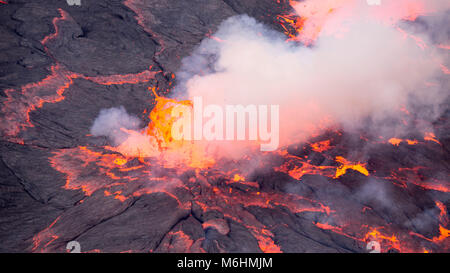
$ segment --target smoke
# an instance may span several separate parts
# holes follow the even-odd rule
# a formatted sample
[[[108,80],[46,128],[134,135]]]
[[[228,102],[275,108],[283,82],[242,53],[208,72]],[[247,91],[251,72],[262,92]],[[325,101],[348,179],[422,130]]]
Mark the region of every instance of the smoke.
[[[375,179],[370,179],[359,188],[357,190],[355,194],[355,198],[363,204],[371,205],[375,205],[375,207],[379,207],[387,209],[394,207],[393,199],[388,189],[383,181],[379,181]]]
[[[435,227],[439,225],[439,211],[435,208],[431,208],[433,209],[427,209],[419,213],[413,218],[404,225],[409,226],[411,226],[421,234],[426,234],[428,230],[429,231],[434,229]]]
[[[430,16],[435,17],[436,13],[450,9],[450,3],[445,0],[380,0],[380,5],[370,5],[367,0],[324,0],[320,1],[312,0],[306,0],[299,2],[294,2],[293,7],[298,15],[306,20],[299,37],[302,42],[310,43],[320,35],[338,35],[347,32],[347,24],[357,21],[362,21],[369,17],[376,20],[380,23],[392,26],[403,20],[414,21],[420,16]]]
[[[190,56],[184,58],[180,70],[176,73],[178,82],[171,95],[178,100],[201,97],[204,105],[271,105],[279,105],[280,146],[303,141],[327,128],[338,126],[348,130],[371,127],[372,131],[387,137],[402,130],[393,120],[397,120],[402,107],[414,105],[414,114],[426,121],[420,125],[421,129],[428,128],[431,121],[439,115],[438,105],[446,98],[446,86],[442,86],[442,65],[446,60],[445,55],[433,45],[426,33],[428,27],[421,29],[410,24],[399,26],[401,21],[414,21],[418,16],[427,15],[426,24],[432,26],[439,25],[442,19],[431,19],[434,12],[441,8],[448,8],[446,1],[414,1],[408,4],[404,1],[382,1],[380,8],[372,9],[363,1],[350,0],[332,1],[311,1],[307,0],[294,5],[294,9],[306,20],[297,42],[287,42],[284,34],[275,31],[245,15],[232,17],[223,22],[211,38],[205,38]],[[107,136],[127,154],[153,154],[157,148],[149,136],[137,131],[140,120],[131,116],[121,107],[101,111],[92,128],[92,134]],[[234,157],[244,154],[248,142],[208,142],[208,151]],[[192,154],[189,147],[182,153]],[[439,41],[445,39],[444,35],[439,35]],[[440,26],[441,29],[447,30],[447,26]]]
[[[321,22],[323,32],[319,33],[313,45],[309,46],[292,42],[288,43],[285,36],[272,30],[246,15],[233,17],[222,23],[213,38],[205,39],[191,56],[184,59],[181,69],[177,74],[179,82],[175,93],[177,97],[191,99],[196,96],[201,96],[205,104],[280,105],[280,140],[282,145],[305,140],[312,135],[327,127],[337,125],[350,129],[365,127],[367,119],[376,124],[376,131],[389,133],[397,129],[390,125],[382,125],[385,120],[399,115],[400,108],[408,105],[412,99],[420,104],[435,106],[442,102],[444,95],[437,80],[442,73],[440,64],[444,61],[439,51],[430,47],[425,50],[418,45],[417,38],[426,43],[431,44],[425,35],[410,37],[396,26],[370,17],[365,17],[358,13],[360,5],[353,5],[353,14],[359,14],[344,22],[345,28],[336,35],[326,35],[333,32],[328,26],[328,22],[334,22],[333,17],[317,20],[315,25]],[[402,13],[396,18],[391,16],[391,20],[399,20],[407,16]],[[344,10],[337,17],[347,15],[348,11]],[[345,4],[353,1],[339,1]],[[298,3],[304,6],[307,1]],[[437,115],[432,111],[428,115]]]
[[[140,127],[141,121],[136,117],[128,114],[124,107],[122,106],[116,108],[102,109],[99,114],[99,115],[95,120],[91,129],[91,134],[94,136],[105,136],[115,145],[119,145],[127,139],[129,135],[125,130],[136,130]]]

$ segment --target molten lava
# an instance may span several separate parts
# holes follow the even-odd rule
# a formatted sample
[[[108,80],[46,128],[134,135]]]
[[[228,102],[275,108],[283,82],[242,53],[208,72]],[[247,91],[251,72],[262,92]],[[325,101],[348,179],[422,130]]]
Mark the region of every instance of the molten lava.
[[[338,167],[336,171],[335,178],[337,178],[343,175],[347,172],[348,169],[351,169],[359,172],[366,176],[370,175],[369,174],[368,170],[365,168],[365,164],[357,163],[353,163],[348,161],[344,158],[342,156],[338,156],[337,158],[336,156],[336,161],[342,164],[342,165]]]
[[[182,140],[177,140],[172,137],[172,130],[174,123],[183,117],[177,117],[172,115],[173,109],[178,106],[192,107],[192,103],[188,100],[184,101],[179,101],[157,95],[154,88],[150,88],[155,96],[155,105],[153,109],[149,114],[150,122],[146,128],[140,132],[123,129],[121,130],[129,135],[127,139],[117,147],[106,147],[109,149],[120,153],[128,157],[137,157],[141,158],[150,157],[155,157],[164,162],[166,167],[187,166],[194,168],[206,168],[214,164],[215,160],[206,153],[206,147],[204,143]]]
[[[287,210],[294,217],[305,218],[317,231],[344,237],[364,246],[365,242],[375,240],[381,244],[383,252],[393,249],[403,252],[429,252],[433,250],[448,250],[449,225],[447,203],[436,199],[434,204],[439,210],[439,222],[435,234],[427,237],[406,227],[392,224],[392,219],[379,217],[370,201],[379,199],[364,200],[355,207],[347,207],[349,199],[355,199],[358,195],[350,196],[350,191],[343,191],[329,199],[319,191],[319,187],[330,187],[325,192],[334,192],[334,188],[346,182],[346,177],[356,177],[352,183],[372,183],[366,177],[391,185],[399,193],[405,193],[412,200],[429,191],[440,193],[450,193],[449,182],[425,175],[429,166],[393,167],[387,166],[388,171],[383,172],[364,158],[348,153],[348,147],[341,147],[336,139],[342,138],[342,132],[336,131],[320,141],[308,142],[293,149],[284,147],[273,153],[252,153],[239,160],[227,159],[209,152],[207,144],[196,141],[176,140],[172,135],[173,124],[181,118],[171,115],[177,106],[192,107],[191,101],[158,96],[155,87],[151,87],[156,104],[148,115],[150,123],[140,131],[121,128],[128,137],[117,146],[93,147],[82,146],[57,150],[49,159],[51,166],[66,177],[64,188],[68,190],[81,190],[87,198],[96,194],[118,204],[131,202],[140,196],[161,193],[175,200],[178,208],[205,214],[211,212],[210,218],[201,220],[201,228],[206,232],[212,228],[225,237],[230,233],[232,224],[238,224],[246,228],[255,239],[262,252],[283,252],[282,244],[277,241],[277,231],[281,224],[276,221],[266,223],[249,212],[255,208],[260,211],[270,210],[284,216]],[[8,90],[2,113],[12,113],[0,127],[5,135],[14,137],[27,128],[33,126],[28,114],[45,103],[56,103],[64,99],[64,93],[76,79],[82,79],[105,85],[131,84],[147,82],[158,73],[150,70],[134,74],[91,77],[71,72],[58,63],[51,68],[51,74],[39,82],[23,86],[20,90]],[[352,13],[356,2],[352,0],[324,1],[307,1],[298,2],[289,1],[298,14],[279,15],[279,19],[289,39],[310,45],[325,31],[334,35],[346,30],[343,24]],[[417,16],[433,12],[424,8],[421,1],[399,4],[392,1],[386,6],[372,9],[369,13],[385,23],[394,23],[400,20],[415,20]],[[54,251],[63,240],[64,222],[71,219],[63,214],[33,238],[33,251]],[[423,141],[413,138],[391,138],[387,141],[372,141],[362,135],[359,140],[366,145],[375,143],[387,151],[398,151],[404,146],[409,148],[434,146],[440,149],[442,145],[434,133],[425,131]],[[161,245],[165,251],[192,252],[204,252],[202,245],[205,239],[193,239],[181,230],[172,230],[166,234]],[[136,1],[128,0],[125,4],[136,11],[139,24],[150,33]],[[55,32],[42,40],[43,45],[58,37],[58,22],[67,18],[62,11],[61,16],[53,21]],[[327,23],[331,15],[339,14],[335,28],[330,28]],[[181,198],[180,191],[188,192],[189,200]],[[266,179],[274,180],[273,184],[264,185]],[[291,184],[277,188],[289,179]],[[311,182],[311,177],[321,177],[316,181]],[[84,198],[77,206],[84,206]],[[223,249],[216,241],[218,250]],[[318,187],[312,183],[322,183]]]

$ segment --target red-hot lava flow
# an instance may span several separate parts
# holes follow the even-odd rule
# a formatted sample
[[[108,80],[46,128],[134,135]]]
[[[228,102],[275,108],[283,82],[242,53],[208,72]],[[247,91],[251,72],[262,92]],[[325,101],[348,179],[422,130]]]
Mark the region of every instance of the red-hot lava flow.
[[[226,237],[235,223],[246,228],[256,241],[262,252],[283,252],[282,244],[277,241],[278,229],[284,224],[267,222],[249,211],[271,211],[285,215],[286,211],[295,216],[307,218],[311,227],[332,236],[338,236],[360,245],[360,249],[365,250],[368,241],[377,241],[381,246],[381,251],[420,252],[449,251],[448,197],[450,190],[448,171],[441,170],[441,177],[432,176],[433,166],[408,165],[396,164],[385,166],[376,151],[381,150],[392,156],[385,161],[403,160],[413,148],[442,151],[442,143],[432,131],[422,132],[423,137],[393,137],[387,140],[360,138],[358,143],[343,145],[345,133],[340,130],[328,131],[304,143],[281,148],[274,152],[261,153],[255,152],[239,160],[211,157],[202,143],[174,140],[170,131],[176,119],[171,116],[172,109],[178,105],[192,106],[192,101],[158,96],[156,87],[150,86],[149,98],[155,97],[155,104],[148,116],[150,123],[140,132],[121,128],[130,137],[118,146],[82,146],[57,150],[49,159],[50,166],[65,176],[64,190],[81,190],[85,197],[77,206],[83,207],[90,198],[111,198],[113,206],[131,202],[141,196],[160,193],[168,196],[176,201],[177,209],[193,213],[221,215],[202,221],[202,230],[213,229]],[[18,89],[8,89],[1,111],[6,117],[0,128],[9,139],[23,144],[19,134],[33,125],[29,114],[46,103],[57,103],[65,99],[64,94],[77,78],[103,85],[137,84],[153,80],[157,72],[150,69],[135,74],[100,76],[92,77],[69,71],[61,63],[51,66],[50,74],[38,82],[25,85]],[[311,46],[320,34],[329,15],[340,10],[342,5],[351,4],[342,12],[343,20],[351,15],[353,0],[325,1],[321,5],[316,1],[290,2],[298,14],[285,14],[278,17],[289,40],[295,40]],[[405,223],[398,224],[388,217],[396,217],[395,212],[384,218],[374,212],[379,201],[385,197],[386,191],[396,197],[413,202],[428,193],[435,198],[427,207],[438,221],[433,234],[421,234],[419,229]],[[63,213],[46,228],[34,236],[32,251],[43,252],[59,250],[71,235],[64,234],[66,224],[72,216]],[[162,244],[163,249],[181,252],[205,252],[202,244],[206,238],[194,239],[181,230],[172,230],[166,234]],[[408,6],[408,13],[398,11],[395,4],[389,18],[382,17],[386,24],[396,20],[414,20],[419,16],[432,11],[423,10],[418,0],[416,5]],[[63,10],[61,16],[53,20],[55,32],[40,41],[44,46],[59,35],[58,22],[67,18]],[[127,6],[136,11],[138,22],[150,33],[143,16],[139,14],[139,6],[132,1],[125,1]],[[375,157],[362,156],[358,149],[364,145],[371,146]],[[398,204],[384,202],[381,211],[389,211]],[[344,185],[349,188],[357,186],[363,190],[343,192]],[[280,190],[275,184],[285,181],[291,184]],[[380,185],[366,190],[365,185]],[[381,16],[382,12],[375,9],[374,14]],[[425,45],[417,40],[418,45],[426,49]],[[339,32],[338,28],[325,30]],[[333,194],[338,188],[342,194]],[[223,248],[216,241],[218,250]],[[449,49],[444,44],[440,48]]]

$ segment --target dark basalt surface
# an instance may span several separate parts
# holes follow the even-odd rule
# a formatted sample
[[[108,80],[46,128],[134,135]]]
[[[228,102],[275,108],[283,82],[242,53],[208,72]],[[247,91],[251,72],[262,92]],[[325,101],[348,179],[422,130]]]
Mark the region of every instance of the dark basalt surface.
[[[224,19],[237,14],[247,14],[280,31],[276,16],[290,10],[287,1],[262,0],[237,1],[233,0],[151,0],[129,1],[81,0],[82,6],[70,6],[62,0],[10,1],[6,4],[0,3],[0,110],[1,129],[0,150],[0,252],[65,251],[66,243],[73,240],[81,242],[83,251],[119,252],[123,251],[156,252],[206,251],[211,252],[262,252],[258,241],[246,225],[247,221],[257,222],[271,231],[273,240],[283,252],[365,252],[365,243],[334,232],[316,227],[315,222],[333,221],[322,213],[307,212],[295,213],[283,206],[263,207],[257,205],[239,206],[232,211],[241,221],[227,215],[218,209],[203,210],[193,199],[203,195],[205,200],[214,195],[206,185],[189,181],[190,173],[181,179],[188,187],[176,190],[176,198],[163,192],[150,193],[129,198],[122,202],[106,196],[101,188],[87,197],[80,189],[65,189],[67,176],[51,167],[50,160],[55,152],[74,149],[80,146],[99,147],[107,145],[106,139],[89,137],[89,129],[101,109],[123,105],[128,112],[149,121],[142,113],[152,109],[153,96],[146,88],[157,85],[162,91],[176,83],[171,76],[180,66],[182,58],[189,55],[202,39],[213,33]],[[253,178],[264,192],[293,193],[323,202],[330,206],[349,207],[348,214],[370,206],[372,223],[382,221],[420,234],[428,238],[439,236],[439,223],[435,200],[440,200],[448,209],[450,202],[450,193],[430,190],[411,184],[406,189],[385,181],[378,182],[393,203],[385,203],[377,193],[369,197],[361,190],[370,178],[350,169],[339,181],[317,175],[305,175],[300,183],[284,173],[262,171]],[[389,170],[420,164],[432,170],[421,175],[423,180],[440,175],[440,180],[448,182],[450,163],[450,130],[446,113],[436,125],[437,138],[441,144],[430,143],[413,146],[365,146],[356,141],[359,137],[337,137],[333,154],[348,154],[360,148],[368,149],[368,169],[389,174]],[[55,103],[47,102],[29,112],[29,121],[34,126],[25,126],[16,135],[7,130],[11,124],[27,124],[24,111],[36,103],[33,99],[56,94],[60,86],[64,86],[63,99]],[[51,75],[56,75],[61,81],[31,89],[36,95],[30,96],[21,92],[23,85],[40,82]],[[296,155],[307,154],[319,166],[326,160],[322,154],[296,147],[288,152]],[[140,74],[155,71],[155,76],[138,82],[114,81],[122,75]],[[228,232],[224,234],[202,224],[212,219],[223,219]],[[83,176],[99,180],[104,179],[94,165],[81,166]],[[435,247],[425,240],[423,244],[435,251],[448,251],[448,242]],[[242,192],[256,191],[248,185],[236,183],[232,189]],[[143,181],[126,190],[131,192],[141,189]],[[225,186],[222,181],[206,181],[220,188]],[[284,160],[274,157],[274,166]],[[177,202],[192,204],[187,207],[179,206]],[[37,243],[36,235],[41,233],[42,241]],[[18,103],[5,106],[11,100]]]

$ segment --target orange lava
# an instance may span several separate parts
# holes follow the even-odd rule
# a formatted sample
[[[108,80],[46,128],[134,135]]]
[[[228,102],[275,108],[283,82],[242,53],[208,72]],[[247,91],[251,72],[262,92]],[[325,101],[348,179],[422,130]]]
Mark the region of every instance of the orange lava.
[[[420,175],[420,171],[427,168],[421,166],[418,166],[410,168],[400,168],[396,170],[391,171],[391,175],[385,178],[393,181],[397,184],[399,184],[405,188],[409,182],[410,183],[428,190],[432,190],[444,192],[450,192],[450,183],[447,181],[438,180],[434,178],[429,179],[424,181]]]
[[[432,141],[437,143],[437,144],[441,145],[441,144],[437,139],[434,133],[430,132],[426,132],[424,138],[424,140],[428,141]]]
[[[179,207],[189,210],[195,204],[204,212],[214,210],[221,213],[225,219],[209,219],[201,224],[203,229],[213,228],[224,235],[230,233],[229,221],[233,221],[247,228],[257,241],[259,248],[268,253],[282,252],[276,241],[272,228],[261,223],[248,209],[254,206],[264,209],[277,209],[288,210],[293,213],[316,213],[320,216],[335,217],[338,211],[334,205],[297,194],[260,189],[258,182],[245,180],[250,178],[249,174],[235,169],[226,171],[207,155],[205,146],[194,141],[176,140],[172,135],[172,128],[178,117],[172,117],[172,110],[178,106],[192,107],[191,101],[181,101],[160,96],[151,88],[155,98],[155,106],[148,115],[151,121],[145,129],[139,132],[123,129],[130,137],[118,147],[102,147],[107,150],[81,146],[76,148],[58,150],[49,159],[51,166],[66,177],[64,188],[70,190],[81,190],[87,197],[98,191],[115,202],[124,202],[134,197],[159,192],[166,194],[177,201]],[[30,112],[48,102],[57,102],[64,99],[63,93],[78,78],[104,85],[133,84],[150,81],[157,73],[149,70],[134,74],[90,77],[68,71],[60,65],[54,65],[51,75],[39,82],[24,86],[20,93],[16,90],[7,90],[6,110],[18,109],[16,118],[13,114],[2,129],[15,136],[26,127],[32,127],[29,117]],[[318,175],[334,179],[341,177],[350,169],[366,176],[370,175],[365,163],[348,161],[345,157],[326,152],[332,150],[331,139],[308,144],[310,148],[327,159],[330,165],[314,165],[308,156],[300,157],[289,154],[286,149],[275,153],[285,161],[272,169],[286,174],[299,181],[306,175]],[[316,1],[307,0],[300,2],[289,1],[302,17],[291,15],[278,16],[289,39],[301,41],[306,44],[312,44],[320,34],[326,21],[346,5],[353,6],[356,0],[332,0]],[[385,233],[380,231],[383,227],[374,228],[357,224],[339,223],[335,226],[328,223],[312,222],[317,228],[344,236],[359,242],[374,240],[382,242],[384,247],[390,247],[407,252],[412,250],[407,248],[401,233],[389,231]],[[404,185],[412,183],[428,189],[450,192],[448,184],[437,181],[420,181],[419,171],[422,167],[396,169],[389,178]],[[200,246],[202,239],[195,241],[182,231],[169,231],[162,245],[164,250],[178,252],[205,252]],[[421,5],[422,1],[417,0],[407,5],[390,4],[392,18],[383,17],[382,8],[373,11],[374,16],[380,16],[387,21],[395,19],[415,20],[418,16],[429,12]],[[442,243],[449,237],[447,208],[441,201],[435,201],[440,211],[439,235],[430,239],[421,235],[413,234],[431,242]],[[33,238],[33,250],[44,249],[60,237],[51,230],[59,218]],[[195,184],[202,189],[199,194],[192,194],[192,200],[184,201],[177,197],[176,189],[192,190],[188,184]],[[124,3],[136,12],[138,22],[147,32],[152,33],[140,11],[143,7],[131,0]],[[60,9],[61,17],[54,19],[55,32],[42,40],[43,45],[58,36],[58,22],[67,19],[67,14]],[[409,145],[419,144],[418,140],[391,138],[387,142],[398,147],[403,141]],[[194,171],[187,184],[178,176],[187,171]],[[434,133],[425,133],[424,140],[439,143]],[[216,177],[208,172],[213,168],[218,172],[217,177],[221,184],[208,183]],[[369,207],[362,207],[362,213],[370,214]],[[173,168],[173,177],[168,176],[168,168]],[[15,104],[14,96],[20,96],[19,104]],[[51,94],[43,93],[45,90],[57,90]],[[335,31],[342,31],[338,23]],[[350,8],[345,15],[352,14]],[[398,6],[406,9],[397,11]],[[429,252],[424,247],[420,251]],[[245,185],[244,189],[236,187]]]
[[[345,174],[348,169],[351,169],[359,172],[365,175],[365,176],[369,176],[369,172],[368,171],[365,167],[365,164],[357,163],[353,163],[348,161],[344,158],[341,156],[337,156],[336,159],[336,161],[342,164],[342,165],[337,168],[336,171],[334,178],[337,178]]]
[[[320,35],[331,35],[338,36],[347,30],[346,24],[364,13],[369,18],[383,24],[393,25],[402,20],[415,21],[419,16],[431,14],[437,12],[431,5],[427,5],[426,0],[397,0],[384,2],[378,6],[370,6],[358,0],[314,0],[296,1],[290,0],[289,3],[295,9],[293,13],[278,16],[278,20],[289,40],[294,40],[299,41],[307,45],[314,43]],[[406,36],[415,40],[418,46],[424,49],[427,47],[426,43],[418,37],[408,34]],[[401,33],[406,34],[400,28]],[[440,47],[446,49],[447,46]]]
[[[215,161],[212,157],[207,155],[205,144],[200,142],[175,139],[172,135],[172,130],[174,123],[178,121],[181,117],[173,116],[172,112],[174,108],[179,106],[192,107],[192,103],[189,100],[181,101],[156,95],[155,88],[149,88],[154,92],[156,104],[149,115],[150,121],[146,129],[140,132],[131,130],[121,129],[130,136],[117,147],[105,147],[108,149],[122,154],[127,157],[152,158],[157,158],[164,162],[164,167],[180,167],[180,166],[203,169],[214,165]]]
[[[399,146],[399,144],[404,140],[396,138],[392,138],[388,140],[389,143],[395,146]]]
[[[52,22],[55,30],[55,32],[49,35],[44,37],[41,41],[41,42],[44,46],[48,41],[53,39],[57,37],[59,34],[59,29],[58,22],[60,21],[67,20],[69,17],[68,13],[63,10],[64,9],[59,8],[58,11],[60,13],[60,17],[57,17],[53,18]]]
[[[325,140],[320,142],[312,143],[311,146],[313,150],[320,153],[328,150],[332,148],[330,145],[330,140]]]
[[[27,128],[34,127],[30,119],[30,113],[38,108],[42,108],[45,103],[56,103],[65,99],[64,94],[73,83],[73,79],[85,79],[103,85],[135,84],[149,81],[154,78],[156,73],[148,70],[136,74],[116,75],[107,76],[87,77],[83,75],[68,71],[63,65],[58,64],[51,67],[51,74],[39,82],[23,85],[20,90],[8,89],[4,91],[7,97],[0,111],[5,117],[4,122],[0,125],[0,129],[4,135],[13,139],[22,131]]]
[[[235,174],[233,178],[233,180],[234,182],[245,181],[245,178],[242,176],[238,174]]]
[[[398,239],[395,235],[386,235],[380,232],[378,228],[374,228],[367,232],[367,233],[363,239],[363,240],[367,242],[373,240],[377,241],[383,246],[387,245],[386,249],[391,248],[393,248],[398,250],[402,252],[410,252],[411,250],[405,248]]]
[[[30,113],[41,107],[46,103],[56,103],[65,99],[64,94],[71,85],[75,79],[85,79],[101,85],[111,85],[134,84],[147,82],[154,78],[155,74],[160,72],[150,71],[151,67],[147,70],[134,74],[99,76],[92,77],[69,71],[62,64],[56,63],[50,67],[50,74],[38,82],[26,84],[19,89],[7,89],[5,92],[7,98],[4,102],[0,112],[4,116],[4,120],[0,126],[0,131],[11,141],[23,144],[23,140],[17,136],[19,133],[27,128],[34,127],[30,119]],[[60,17],[53,18],[52,22],[55,32],[44,37],[41,41],[42,45],[46,48],[46,44],[53,40],[58,38],[59,34],[60,22],[71,19],[67,12],[59,8]]]

